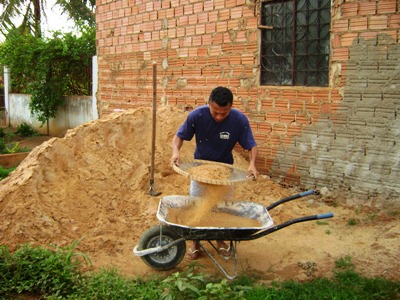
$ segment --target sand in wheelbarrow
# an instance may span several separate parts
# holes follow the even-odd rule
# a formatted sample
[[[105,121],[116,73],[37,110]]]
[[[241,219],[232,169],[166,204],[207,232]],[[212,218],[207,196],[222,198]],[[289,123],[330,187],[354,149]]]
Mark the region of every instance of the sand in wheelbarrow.
[[[148,196],[151,153],[151,108],[143,108],[117,113],[72,129],[63,138],[53,138],[36,147],[11,175],[0,182],[0,242],[12,248],[22,243],[45,246],[68,246],[80,240],[77,250],[86,254],[94,263],[86,269],[97,270],[104,267],[116,268],[123,275],[137,276],[160,274],[146,265],[131,252],[145,230],[159,223],[156,213],[160,198],[165,195],[188,195],[190,180],[174,171],[169,164],[172,137],[187,115],[183,109],[161,106],[157,112],[157,131],[155,165],[155,189],[163,193],[158,197]],[[352,257],[358,271],[369,276],[380,275],[391,278],[399,278],[400,269],[398,239],[400,235],[399,217],[384,210],[357,210],[339,205],[332,206],[327,202],[345,203],[341,197],[326,199],[320,196],[311,196],[306,199],[292,202],[278,207],[270,213],[275,222],[296,216],[333,211],[336,217],[320,225],[313,222],[296,225],[257,240],[240,243],[238,248],[240,273],[255,273],[265,280],[291,279],[304,280],[317,276],[329,275],[329,271],[334,268],[334,261],[348,255]],[[300,191],[299,189],[285,187],[263,175],[256,180],[235,186],[235,197],[265,205]],[[193,160],[194,142],[185,142],[182,151],[182,160]],[[217,275],[222,275],[209,259],[201,258],[198,262],[207,267],[204,271]],[[235,164],[247,169],[246,153],[235,152]],[[172,273],[182,269],[193,261],[185,260]],[[361,225],[349,227],[348,222],[352,217]],[[312,269],[306,270],[300,266],[313,261]]]
[[[189,205],[179,208],[168,208],[168,221],[172,223],[193,227],[219,227],[223,228],[230,227],[261,227],[261,223],[260,220],[253,219],[218,210],[217,207],[221,205],[228,205],[233,202],[240,201],[234,197],[235,185],[219,185],[198,183],[202,185],[203,191],[203,195],[195,198],[197,199]],[[209,174],[210,179],[218,178],[223,179],[228,179],[230,175],[222,177],[218,173],[217,176],[211,176],[217,174],[211,171],[215,170],[214,165],[209,164],[201,166],[201,178],[207,178],[205,175]]]

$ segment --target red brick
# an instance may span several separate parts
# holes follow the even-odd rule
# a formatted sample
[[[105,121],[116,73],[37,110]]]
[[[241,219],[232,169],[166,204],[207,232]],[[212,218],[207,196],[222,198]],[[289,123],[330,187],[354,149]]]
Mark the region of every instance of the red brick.
[[[193,36],[193,46],[202,46],[202,37],[199,35],[195,36]]]
[[[205,24],[199,24],[197,25],[196,26],[196,34],[205,34]]]
[[[350,19],[350,30],[353,31],[360,31],[367,30],[368,24],[368,18],[366,17],[362,17],[358,18],[354,18]]]
[[[276,123],[272,125],[272,133],[275,134],[282,135],[287,133],[287,128],[285,124],[280,123]]]
[[[207,55],[207,51],[209,51],[205,48],[198,48],[197,51],[198,56],[201,57],[205,56]]]
[[[297,115],[296,116],[296,123],[301,124],[302,124],[306,125],[311,124],[311,118],[309,116],[301,115],[303,114],[299,114]]]
[[[267,112],[266,115],[266,121],[270,123],[280,122],[280,113],[271,112]]]
[[[210,1],[204,1],[204,11],[212,11],[214,8],[213,0],[208,0]]]
[[[289,111],[292,112],[300,112],[304,110],[304,102],[302,101],[298,101],[294,100],[289,102]]]
[[[195,35],[195,26],[187,26],[186,28],[185,35],[187,36],[191,36]]]
[[[217,22],[218,20],[218,11],[211,11],[209,12],[208,13],[208,21],[211,22]]]
[[[383,1],[379,1],[378,3],[377,12],[379,14],[387,14],[396,13],[396,0],[387,0]]]
[[[295,114],[287,113],[283,113],[282,115],[281,113],[281,117],[280,119],[282,123],[291,124],[289,123],[295,122]]]
[[[268,124],[264,122],[259,122],[258,121],[257,126],[258,131],[265,132],[263,133],[269,134],[272,130],[272,125],[270,124]]]
[[[260,142],[262,143],[266,141],[267,134],[262,132],[256,132],[258,131],[254,132],[254,137],[256,141],[256,143],[260,143]]]
[[[218,22],[216,27],[216,31],[219,32],[225,32],[229,29],[228,28],[226,20],[225,22]]]
[[[217,10],[220,9],[225,8],[225,0],[215,0],[214,3],[215,10],[216,8]]]
[[[353,17],[358,15],[358,3],[354,2],[344,2],[343,4],[342,2],[341,8],[342,16],[345,17]]]
[[[388,17],[386,16],[373,16],[369,17],[369,29],[376,30],[387,29],[388,27]]]
[[[304,128],[300,125],[295,123],[290,123],[292,124],[288,125],[287,132],[290,137],[296,136],[300,136],[302,132],[302,128]]]
[[[359,5],[358,10],[358,15],[362,16],[369,15],[375,15],[376,13],[376,1],[368,1],[364,2],[360,1],[358,5]]]
[[[203,2],[201,1],[199,2],[194,4],[193,8],[193,12],[194,14],[198,14],[202,12],[203,12]]]
[[[181,16],[177,18],[177,25],[180,26],[184,26],[189,24],[189,23],[188,19],[189,20],[188,16]]]
[[[297,100],[301,100],[306,101],[306,103],[310,101],[312,98],[313,91],[312,88],[303,88],[299,90],[298,89],[297,96]]]
[[[306,103],[306,111],[307,111],[311,113],[320,113],[321,109],[321,105],[317,103]]]
[[[374,39],[377,40],[377,34],[378,36],[379,32],[374,31],[371,31],[367,32],[362,32],[360,33],[360,37],[365,39],[368,40]]]
[[[389,19],[389,28],[392,29],[396,29],[400,28],[400,15],[398,14],[394,15],[391,15]]]
[[[328,101],[329,97],[330,99],[331,90],[327,88],[322,88],[324,89],[318,89],[314,90],[312,94],[313,96],[313,100],[316,101]]]
[[[242,17],[243,13],[243,9],[240,5],[239,7],[235,7],[231,9],[230,13],[230,17],[233,19],[238,19]]]
[[[236,5],[236,0],[226,0],[226,5],[225,3],[226,7],[230,8],[228,7],[235,7]]]
[[[277,111],[281,111],[285,112],[289,111],[288,105],[288,101],[286,100],[275,100],[275,104],[274,107]]]
[[[220,47],[221,47],[220,45],[223,43],[223,35],[220,33],[219,33],[212,35],[212,38],[211,38],[213,46],[214,44],[218,44],[219,46]]]
[[[343,48],[339,48],[333,49],[332,61],[341,61],[345,60],[347,61],[349,57],[349,49],[347,48],[341,47]]]
[[[227,25],[229,29],[229,30],[233,30],[237,31],[239,30],[239,26],[240,22],[238,19],[231,19],[227,21]]]
[[[230,10],[228,9],[222,9],[224,10],[220,10],[218,16],[219,14],[219,21],[225,21],[229,20],[230,16]]]
[[[208,21],[208,13],[206,12],[201,13],[197,14],[197,19],[198,23],[207,23]],[[191,18],[196,19],[196,16],[191,16]]]
[[[263,110],[270,111],[274,108],[273,105],[274,101],[269,99],[264,99],[262,100],[261,101],[261,109]]]

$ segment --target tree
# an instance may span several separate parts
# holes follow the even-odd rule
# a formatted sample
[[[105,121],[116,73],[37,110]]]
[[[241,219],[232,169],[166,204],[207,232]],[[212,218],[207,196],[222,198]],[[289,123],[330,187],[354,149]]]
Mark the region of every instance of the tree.
[[[45,8],[49,1],[43,0],[0,0],[0,5],[2,6],[3,10],[0,16],[0,32],[5,36],[12,31],[17,31],[21,34],[30,34],[36,37],[41,37],[42,33],[41,26],[42,17],[46,17],[46,13]],[[90,26],[90,27],[95,25],[94,9],[95,5],[95,0],[57,0],[55,5],[60,7],[63,13],[73,20],[77,26],[86,25]]]

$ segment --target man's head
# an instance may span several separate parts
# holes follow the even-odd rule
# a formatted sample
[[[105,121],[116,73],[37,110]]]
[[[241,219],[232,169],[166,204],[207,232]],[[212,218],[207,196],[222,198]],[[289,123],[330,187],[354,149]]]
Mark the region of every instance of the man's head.
[[[233,95],[230,89],[229,89],[225,87],[219,86],[212,90],[209,99],[209,103],[214,102],[219,106],[231,106],[233,102]]]
[[[208,103],[210,110],[211,115],[213,119],[217,122],[221,122],[228,116],[232,106],[233,100],[233,94],[228,88],[220,86],[212,90],[209,99],[209,103]]]

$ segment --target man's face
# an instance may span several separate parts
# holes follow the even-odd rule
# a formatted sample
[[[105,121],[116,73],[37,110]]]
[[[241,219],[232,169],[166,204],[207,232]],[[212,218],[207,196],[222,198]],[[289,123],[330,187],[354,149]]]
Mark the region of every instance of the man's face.
[[[209,102],[208,104],[212,118],[218,123],[223,121],[223,120],[227,118],[230,112],[232,105],[222,106],[220,106],[214,102]]]

